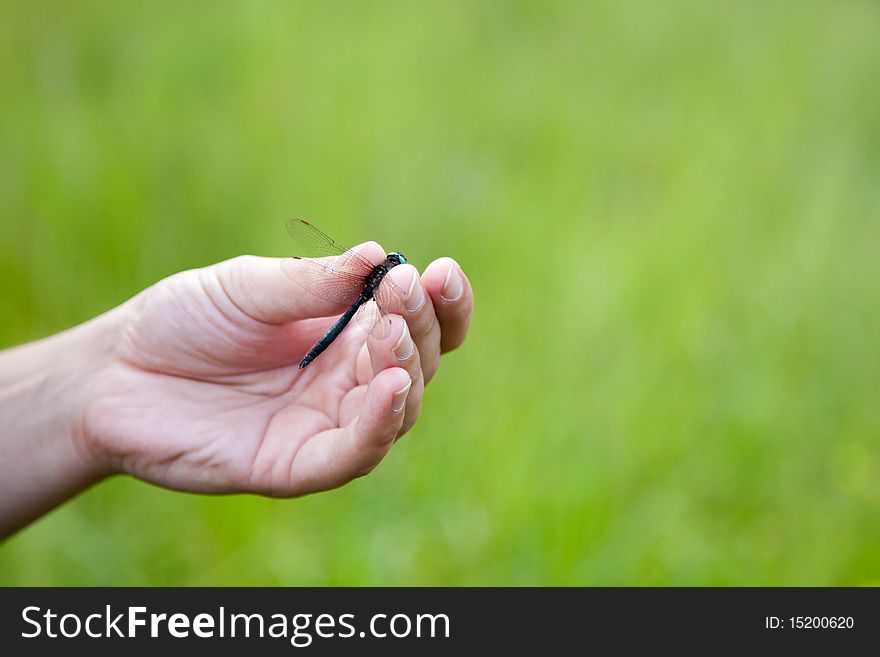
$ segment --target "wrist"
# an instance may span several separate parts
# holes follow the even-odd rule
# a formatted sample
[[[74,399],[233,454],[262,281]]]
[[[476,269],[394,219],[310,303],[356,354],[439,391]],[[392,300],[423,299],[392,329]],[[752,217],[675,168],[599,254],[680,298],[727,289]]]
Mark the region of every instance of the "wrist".
[[[70,403],[58,413],[65,430],[65,439],[80,465],[82,475],[97,480],[113,474],[115,470],[113,463],[101,441],[90,430],[88,419],[90,409],[94,404],[102,375],[115,363],[117,351],[123,336],[125,318],[129,305],[125,304],[57,336],[58,342],[53,345],[52,357],[57,363],[56,367],[50,368],[49,389],[61,394]]]
[[[122,316],[119,308],[86,323],[57,335],[0,353],[0,536],[10,533],[111,473],[109,462],[89,439],[84,420],[96,382],[102,372],[112,361],[120,330]]]

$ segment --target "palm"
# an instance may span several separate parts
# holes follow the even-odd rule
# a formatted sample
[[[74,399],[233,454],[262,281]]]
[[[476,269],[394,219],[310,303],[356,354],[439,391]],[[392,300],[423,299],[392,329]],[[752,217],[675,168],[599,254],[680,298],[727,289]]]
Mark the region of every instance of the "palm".
[[[156,286],[134,301],[142,307],[128,328],[118,362],[104,374],[100,398],[113,407],[112,424],[96,430],[113,433],[113,443],[127,470],[146,480],[206,492],[251,490],[270,494],[290,490],[294,458],[314,437],[350,422],[365,387],[357,384],[355,364],[366,335],[354,327],[344,332],[332,347],[304,371],[297,368],[297,360],[328,324],[327,320],[301,320],[278,326],[251,319],[234,305],[199,272],[185,272]]]

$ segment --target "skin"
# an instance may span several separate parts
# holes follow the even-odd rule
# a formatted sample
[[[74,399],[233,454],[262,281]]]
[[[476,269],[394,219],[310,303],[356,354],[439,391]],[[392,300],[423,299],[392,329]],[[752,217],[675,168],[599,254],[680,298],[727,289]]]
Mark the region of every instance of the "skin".
[[[197,270],[181,272],[163,280],[113,310],[69,331],[0,353],[0,536],[7,536],[89,486],[113,474],[127,474],[171,489],[202,493],[253,493],[276,497],[293,497],[337,487],[371,471],[418,419],[425,387],[437,370],[441,355],[461,345],[467,333],[473,310],[473,289],[458,264],[448,257],[432,262],[421,275],[411,264],[396,267],[387,275],[407,294],[390,316],[391,330],[384,340],[367,335],[353,322],[327,350],[304,370],[298,370],[298,360],[344,310],[307,292],[282,272],[279,259],[243,256]],[[381,262],[385,251],[371,241],[357,248],[373,262]]]

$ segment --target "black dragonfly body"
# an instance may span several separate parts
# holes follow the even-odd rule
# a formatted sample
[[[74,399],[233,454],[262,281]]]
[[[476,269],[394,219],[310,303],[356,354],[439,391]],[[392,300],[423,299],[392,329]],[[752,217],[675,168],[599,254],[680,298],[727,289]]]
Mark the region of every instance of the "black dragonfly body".
[[[401,252],[389,252],[383,262],[375,264],[352,249],[346,249],[308,222],[303,220],[291,220],[286,222],[288,233],[303,249],[309,258],[305,259],[297,256],[282,262],[282,267],[291,279],[316,296],[348,308],[322,337],[310,349],[299,364],[300,369],[305,368],[326,349],[336,339],[352,318],[357,317],[361,325],[369,332],[383,338],[388,329],[388,320],[384,317],[395,296],[400,296],[403,292],[385,276],[393,267],[408,262]],[[330,255],[332,259],[322,260]]]

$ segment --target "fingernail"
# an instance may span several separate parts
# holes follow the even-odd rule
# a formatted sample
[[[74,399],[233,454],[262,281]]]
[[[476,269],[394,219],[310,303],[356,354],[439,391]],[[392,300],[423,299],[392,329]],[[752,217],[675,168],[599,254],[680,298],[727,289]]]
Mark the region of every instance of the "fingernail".
[[[422,307],[425,301],[424,291],[417,271],[413,270],[411,283],[404,302],[406,310],[410,312],[414,312]]]
[[[450,266],[444,286],[441,292],[441,297],[448,301],[455,301],[463,294],[463,282],[456,263],[453,262]]]
[[[394,413],[400,413],[403,409],[405,405],[408,394],[412,384],[412,379],[400,390],[394,393],[392,397],[392,409]]]
[[[415,348],[414,342],[411,338],[407,324],[404,321],[402,333],[396,345],[392,348],[392,352],[399,361],[406,361],[413,355]]]

